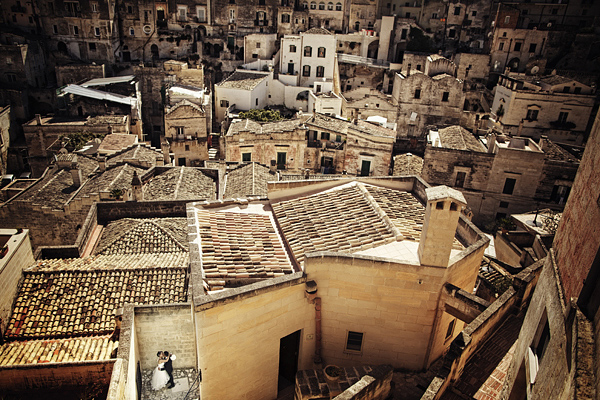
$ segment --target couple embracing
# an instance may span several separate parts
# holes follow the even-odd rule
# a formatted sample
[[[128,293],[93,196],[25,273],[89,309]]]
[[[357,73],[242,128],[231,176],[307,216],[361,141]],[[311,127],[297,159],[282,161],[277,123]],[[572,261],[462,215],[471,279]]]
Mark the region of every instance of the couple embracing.
[[[153,390],[159,390],[166,386],[169,389],[175,386],[173,378],[173,370],[172,361],[176,359],[176,355],[170,355],[168,351],[159,351],[157,354],[158,360],[158,364],[156,368],[153,373],[151,384]]]

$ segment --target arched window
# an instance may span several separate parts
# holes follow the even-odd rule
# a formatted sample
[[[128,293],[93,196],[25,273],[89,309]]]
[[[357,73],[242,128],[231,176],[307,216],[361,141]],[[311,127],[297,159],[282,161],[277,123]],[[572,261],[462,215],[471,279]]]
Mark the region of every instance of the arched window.
[[[304,10],[308,9],[308,2],[304,2],[302,5],[303,9],[306,9]]]
[[[317,57],[322,58],[324,58],[326,53],[326,49],[323,47],[319,47],[318,49],[318,53]]]
[[[313,56],[312,55],[312,47],[308,46],[305,46],[304,49],[304,56],[309,57]]]
[[[315,1],[312,1],[310,4],[310,9],[315,10],[317,5]]]
[[[334,9],[334,6],[332,2],[329,2],[327,5],[327,10],[331,10],[330,11]]]
[[[338,2],[337,4],[336,2],[336,11],[342,11],[342,3]]]
[[[305,65],[304,67],[303,65],[303,76],[305,77],[309,77],[310,75],[310,71],[311,67],[309,65]]]
[[[322,66],[317,66],[316,72],[316,76],[319,77],[324,77],[324,67]]]
[[[319,10],[325,10],[325,4],[324,2],[320,2],[319,5]]]

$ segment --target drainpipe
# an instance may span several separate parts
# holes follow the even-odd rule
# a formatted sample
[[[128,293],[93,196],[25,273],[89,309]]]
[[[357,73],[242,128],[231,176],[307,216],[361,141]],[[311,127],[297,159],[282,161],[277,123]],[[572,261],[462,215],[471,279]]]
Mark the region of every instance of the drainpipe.
[[[323,360],[321,354],[322,347],[321,322],[321,298],[317,296],[317,286],[316,281],[313,280],[306,282],[305,296],[310,304],[315,304],[315,352],[313,360],[314,364],[319,365],[323,365]]]

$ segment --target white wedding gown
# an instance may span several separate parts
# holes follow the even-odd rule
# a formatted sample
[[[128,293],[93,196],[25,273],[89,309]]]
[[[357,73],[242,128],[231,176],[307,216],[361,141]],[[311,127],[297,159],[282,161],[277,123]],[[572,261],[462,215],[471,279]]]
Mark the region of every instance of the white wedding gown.
[[[160,363],[154,370],[151,382],[151,386],[153,390],[157,390],[161,389],[166,386],[166,385],[169,380],[169,375],[165,369],[161,370],[158,368],[164,368],[164,363]]]

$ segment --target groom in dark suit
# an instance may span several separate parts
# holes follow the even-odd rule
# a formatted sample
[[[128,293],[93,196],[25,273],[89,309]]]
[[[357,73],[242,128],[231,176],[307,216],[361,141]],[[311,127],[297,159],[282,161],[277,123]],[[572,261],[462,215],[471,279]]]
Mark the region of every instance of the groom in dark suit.
[[[166,358],[167,356],[167,361],[165,361],[164,365],[164,369],[165,369],[169,376],[169,380],[167,383],[167,388],[172,388],[176,385],[174,383],[173,372],[172,359],[173,355],[170,355],[168,351],[164,351],[163,353]]]

